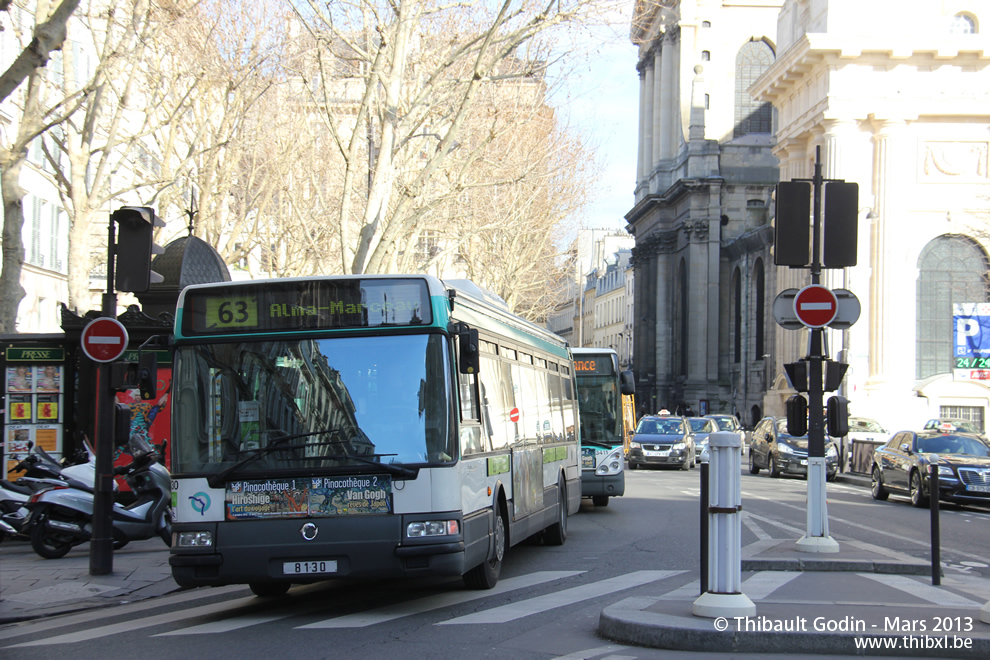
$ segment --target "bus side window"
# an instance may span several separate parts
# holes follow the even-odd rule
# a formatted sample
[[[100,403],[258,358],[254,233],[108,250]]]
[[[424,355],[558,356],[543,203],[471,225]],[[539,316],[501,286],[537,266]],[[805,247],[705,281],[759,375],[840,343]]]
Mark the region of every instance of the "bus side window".
[[[459,381],[461,412],[460,441],[462,455],[468,455],[490,450],[488,439],[491,433],[486,431],[486,427],[491,424],[482,422],[481,418],[484,414],[477,397],[477,375],[459,374]],[[484,391],[484,385],[480,384],[482,391]]]

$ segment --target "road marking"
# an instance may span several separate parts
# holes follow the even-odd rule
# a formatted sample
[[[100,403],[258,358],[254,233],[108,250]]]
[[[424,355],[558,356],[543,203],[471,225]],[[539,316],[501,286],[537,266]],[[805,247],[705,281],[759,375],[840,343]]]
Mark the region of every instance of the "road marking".
[[[492,590],[475,590],[453,591],[391,605],[371,610],[333,618],[297,627],[301,629],[353,628],[369,626],[399,618],[478,599],[581,574],[586,571],[544,571],[499,581]]]
[[[629,650],[633,647],[617,645],[609,645],[600,647],[578,651],[567,655],[557,657],[557,660],[588,660],[602,654],[607,653],[611,654],[617,651]],[[608,658],[614,660],[618,660],[621,658],[627,658],[631,659],[638,656],[623,656],[609,655]]]
[[[224,612],[241,607],[257,604],[258,600],[255,596],[251,596],[229,601],[197,607],[110,625],[13,645],[5,648],[12,648],[75,643],[116,634],[123,634],[151,626],[170,623],[197,616],[206,616]]]
[[[441,622],[436,625],[504,623],[549,610],[663,579],[685,572],[676,570],[663,570],[659,571],[639,571],[549,594]]]
[[[937,587],[919,582],[906,576],[882,574],[859,573],[860,576],[876,581],[937,605],[957,607],[971,607],[978,609],[982,607],[984,603],[979,603]]]
[[[749,530],[760,540],[771,540],[772,538],[770,535],[757,525],[750,512],[744,510],[742,513],[741,523]]]
[[[660,596],[658,600],[694,600],[700,596],[700,580],[694,580],[674,590],[666,593]]]
[[[741,583],[741,591],[748,596],[751,600],[761,600],[766,598],[776,590],[801,575],[801,571],[763,571],[755,574]]]

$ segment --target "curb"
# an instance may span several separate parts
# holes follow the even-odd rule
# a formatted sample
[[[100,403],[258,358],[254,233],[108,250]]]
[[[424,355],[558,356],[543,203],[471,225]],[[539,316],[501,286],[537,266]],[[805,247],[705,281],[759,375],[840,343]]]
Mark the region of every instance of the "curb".
[[[771,634],[749,631],[715,630],[712,619],[683,617],[642,611],[659,600],[651,598],[628,598],[604,609],[600,617],[598,632],[605,638],[621,643],[651,648],[695,652],[832,655],[882,655],[907,657],[990,658],[990,638],[968,638],[972,644],[966,649],[944,648],[901,648],[894,642],[890,648],[877,647],[869,648],[857,644],[855,640],[867,638],[900,641],[904,635],[890,635],[833,633],[775,632]],[[931,635],[937,641],[941,636]]]

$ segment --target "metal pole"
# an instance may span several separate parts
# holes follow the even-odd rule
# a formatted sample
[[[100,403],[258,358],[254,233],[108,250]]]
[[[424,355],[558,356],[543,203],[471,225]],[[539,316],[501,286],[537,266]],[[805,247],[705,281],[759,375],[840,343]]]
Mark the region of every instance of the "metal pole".
[[[100,363],[97,374],[97,412],[95,476],[93,511],[93,532],[90,548],[90,575],[105,575],[113,572],[112,515],[113,494],[114,398],[114,392],[110,385],[111,368],[109,363]],[[116,294],[114,290],[115,264],[115,225],[111,214],[108,230],[107,290],[102,299],[102,316],[112,318],[116,317]]]
[[[699,591],[701,595],[708,591],[709,544],[709,523],[708,519],[709,501],[709,463],[707,458],[703,458],[700,467],[700,584]]]
[[[940,534],[939,511],[939,480],[937,458],[929,466],[929,495],[931,530],[931,565],[932,585],[940,586]]]

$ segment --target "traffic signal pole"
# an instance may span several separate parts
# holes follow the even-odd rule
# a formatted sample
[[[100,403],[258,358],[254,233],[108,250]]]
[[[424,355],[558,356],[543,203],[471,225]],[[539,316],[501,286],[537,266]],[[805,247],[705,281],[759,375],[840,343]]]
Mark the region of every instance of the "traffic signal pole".
[[[809,345],[807,356],[808,370],[808,446],[806,535],[797,541],[797,548],[804,552],[830,553],[839,551],[839,544],[829,536],[826,491],[825,425],[824,410],[824,375],[823,362],[826,357],[824,349],[824,330],[820,327],[810,328]],[[814,285],[821,285],[821,202],[823,179],[819,145],[816,149],[813,184],[812,245],[811,278]]]
[[[90,575],[107,575],[113,572],[112,510],[113,504],[113,481],[114,413],[115,393],[111,386],[111,363],[100,362],[97,373],[97,414],[95,474],[95,486],[92,523],[93,532],[90,544]],[[108,224],[107,290],[102,297],[102,316],[116,319],[117,297],[114,287],[115,265],[115,224],[112,217]]]

